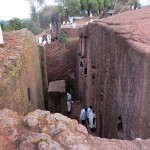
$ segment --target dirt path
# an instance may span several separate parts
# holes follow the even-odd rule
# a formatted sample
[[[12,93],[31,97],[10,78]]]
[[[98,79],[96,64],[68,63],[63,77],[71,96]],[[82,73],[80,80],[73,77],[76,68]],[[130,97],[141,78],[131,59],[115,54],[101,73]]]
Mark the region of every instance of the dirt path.
[[[69,118],[74,119],[76,119],[81,125],[80,117],[79,119],[81,109],[82,109],[81,103],[78,101],[74,101],[74,103],[72,105],[72,110],[71,117]],[[88,133],[94,136],[96,136],[96,133],[95,132],[91,132],[90,127],[89,129],[88,124],[86,121],[86,127],[88,131]]]

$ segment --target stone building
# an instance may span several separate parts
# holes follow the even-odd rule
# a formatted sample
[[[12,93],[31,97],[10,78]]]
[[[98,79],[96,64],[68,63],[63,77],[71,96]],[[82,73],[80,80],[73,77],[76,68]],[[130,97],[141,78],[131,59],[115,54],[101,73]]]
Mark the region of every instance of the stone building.
[[[38,108],[42,109],[46,108],[44,106],[43,90],[42,81],[44,77],[44,75],[42,79],[41,71],[43,71],[41,69],[39,57],[39,53],[36,41],[34,35],[26,29],[22,29],[22,30],[10,32],[8,33],[4,33],[4,43],[3,47],[0,48],[0,83],[1,81],[0,88],[0,109],[7,108],[16,111],[20,114],[25,114]]]
[[[48,92],[49,97],[48,102],[48,110],[53,113],[60,113],[64,115],[66,115],[66,111],[67,113],[66,108],[67,103],[66,96],[66,87],[65,80],[61,80],[57,81],[53,81],[49,83]]]
[[[150,91],[149,93],[150,85],[150,27],[150,6],[141,10],[131,11],[96,21],[83,28],[80,32],[80,47],[78,53],[78,91],[82,104],[87,107],[92,104],[96,112],[97,118],[97,128],[96,132],[98,136],[108,138],[133,139],[138,137],[145,138],[150,138]]]

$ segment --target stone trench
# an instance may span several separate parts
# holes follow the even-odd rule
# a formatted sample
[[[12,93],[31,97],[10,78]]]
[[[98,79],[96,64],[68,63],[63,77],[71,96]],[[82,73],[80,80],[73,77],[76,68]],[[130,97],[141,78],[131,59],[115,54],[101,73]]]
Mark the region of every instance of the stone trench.
[[[90,131],[88,125],[82,127],[79,117],[82,106],[87,107],[92,103],[98,114],[101,106],[93,100],[94,96],[93,92],[98,93],[97,97],[101,97],[101,89],[97,92],[92,86],[97,80],[97,84],[102,83],[96,76],[101,76],[100,72],[96,75],[96,67],[100,66],[102,62],[98,61],[94,62],[101,55],[96,50],[97,42],[94,44],[89,40],[94,34],[98,39],[100,35],[95,32],[96,28],[100,32],[108,28],[110,31],[115,30],[117,34],[119,32],[127,38],[130,36],[122,32],[130,33],[127,28],[128,23],[132,24],[131,30],[134,31],[134,24],[130,23],[134,14],[132,16],[126,23],[119,24],[117,16],[114,16],[114,20],[107,20],[97,21],[81,29],[66,29],[66,33],[70,36],[68,43],[65,45],[57,41],[56,41],[49,45],[37,45],[32,34],[25,29],[18,31],[14,31],[10,33],[4,33],[4,39],[5,45],[0,48],[0,77],[1,81],[0,90],[0,149],[5,150],[69,150],[122,150],[126,149],[133,150],[150,150],[150,140],[147,138],[143,139],[139,138],[135,138],[131,140],[125,140],[115,139],[111,136],[107,136],[107,133],[111,134],[109,128],[106,134],[106,138],[97,137],[98,133],[97,131],[93,132]],[[71,116],[67,117],[66,110],[66,94],[71,88],[73,91],[73,100]],[[146,8],[145,10],[141,10],[141,16],[136,16],[138,27],[141,17],[144,15],[150,18],[149,13],[150,9]],[[137,34],[133,34],[131,39],[144,40],[141,42],[147,44],[150,38],[139,39],[140,32]],[[105,70],[103,76],[109,77],[109,63],[107,61]],[[146,18],[145,22],[144,26],[150,25]],[[143,33],[146,37],[149,32],[150,33],[147,29],[147,33]],[[130,16],[129,12],[123,16]],[[124,26],[125,24],[126,30],[121,30]],[[110,32],[110,35],[118,35],[111,32]],[[111,23],[115,20],[117,21],[112,25]],[[57,81],[61,81],[59,87]],[[106,59],[104,54],[102,59]],[[102,36],[107,35],[103,32]],[[143,46],[141,43],[138,48]],[[144,51],[141,55],[144,57]],[[137,65],[138,60],[135,57]],[[51,86],[47,84],[52,82]],[[102,40],[100,44],[104,44]],[[59,99],[61,101],[54,102]],[[107,98],[111,97],[109,94]],[[56,107],[57,104],[60,107]],[[101,29],[99,26],[100,23]]]

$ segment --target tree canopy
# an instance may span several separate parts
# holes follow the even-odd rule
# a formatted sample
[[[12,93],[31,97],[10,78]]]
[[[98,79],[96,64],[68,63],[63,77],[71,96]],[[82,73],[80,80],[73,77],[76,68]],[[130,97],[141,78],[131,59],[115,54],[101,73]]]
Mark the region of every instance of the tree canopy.
[[[28,1],[30,4],[30,9],[32,13],[38,13],[45,3],[45,0],[25,0]]]
[[[90,14],[90,12],[98,13],[97,12],[98,9],[100,13],[103,9],[104,12],[106,9],[106,14],[108,10],[108,9],[112,9],[114,8],[115,0],[54,0],[60,5],[54,6],[45,6],[45,0],[25,0],[30,3],[31,17],[31,19],[21,20],[18,18],[14,18],[8,21],[0,21],[0,25],[1,25],[3,30],[6,31],[18,30],[24,28],[28,28],[32,33],[37,34],[44,29],[48,28],[50,23],[55,22],[59,23],[63,21],[68,19],[68,16],[82,15]],[[130,8],[128,7],[125,9],[127,10],[131,9],[131,7],[135,9],[140,7],[140,5],[139,0],[131,0],[129,4]],[[116,7],[116,12],[119,12],[128,1],[129,0],[117,0],[118,5]]]
[[[65,0],[64,3],[64,7],[70,16],[74,16],[78,11],[79,13],[80,7],[80,0]]]
[[[24,20],[20,20],[19,18],[14,18],[8,21],[1,21],[0,24],[4,32],[5,30],[7,32],[15,30],[19,30],[23,28],[26,28],[34,34],[38,34],[39,33],[37,28],[32,21],[28,19]]]

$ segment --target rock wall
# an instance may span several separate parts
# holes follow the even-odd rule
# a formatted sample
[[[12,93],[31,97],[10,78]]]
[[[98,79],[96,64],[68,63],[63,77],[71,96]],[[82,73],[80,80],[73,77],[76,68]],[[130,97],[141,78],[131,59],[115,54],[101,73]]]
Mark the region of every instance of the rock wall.
[[[79,92],[82,97],[84,105],[89,106],[91,103],[96,111],[97,119],[97,135],[106,138],[110,138],[133,139],[137,137],[146,138],[150,138],[150,132],[149,128],[150,116],[149,85],[150,77],[149,72],[150,62],[149,64],[150,58],[149,56],[150,50],[149,38],[150,32],[149,28],[150,24],[150,8],[149,7],[139,10],[131,11],[96,21],[90,24],[80,32],[80,49],[78,57],[78,66],[79,74],[78,79],[83,81],[79,85]],[[83,65],[80,63],[83,62]]]
[[[62,43],[58,41],[52,42],[49,46],[48,43],[45,47],[46,53],[47,74],[49,82],[59,80],[64,80],[66,81],[67,89],[68,91],[70,86],[74,87],[76,71],[76,65],[77,59],[76,55],[78,47],[78,39],[79,39],[77,35],[79,31],[78,29],[72,31],[71,29],[64,29],[64,30],[68,35],[69,39],[67,43],[65,45]]]
[[[41,80],[42,80],[40,64],[39,55],[37,45],[34,37],[32,33],[23,28],[22,30],[10,32],[8,33],[4,33],[4,47],[0,47],[0,82],[1,80],[0,89],[0,109],[4,108],[8,108],[16,111],[21,114],[25,114],[29,112],[38,108],[44,109],[43,89]]]
[[[64,28],[63,30],[66,34],[67,32],[68,37],[70,38],[74,38],[79,36],[79,28]]]
[[[39,55],[40,64],[42,79],[42,83],[43,91],[44,99],[45,109],[47,110],[48,109],[47,105],[48,107],[48,82],[47,71],[46,58],[45,47],[41,45],[38,45]]]
[[[52,114],[48,111],[37,110],[33,112],[31,112],[25,116],[21,116],[17,114],[17,113],[7,109],[0,110],[0,149],[4,149],[11,150],[15,149],[24,150],[37,150],[35,149],[44,150],[53,150],[51,149],[60,150],[116,150],[122,150],[126,149],[131,150],[150,150],[150,140],[146,140],[136,139],[132,141],[121,140],[117,140],[113,139],[112,140],[104,139],[98,137],[94,137],[88,134],[86,128],[80,124],[76,120],[72,120],[63,115],[58,113]]]

